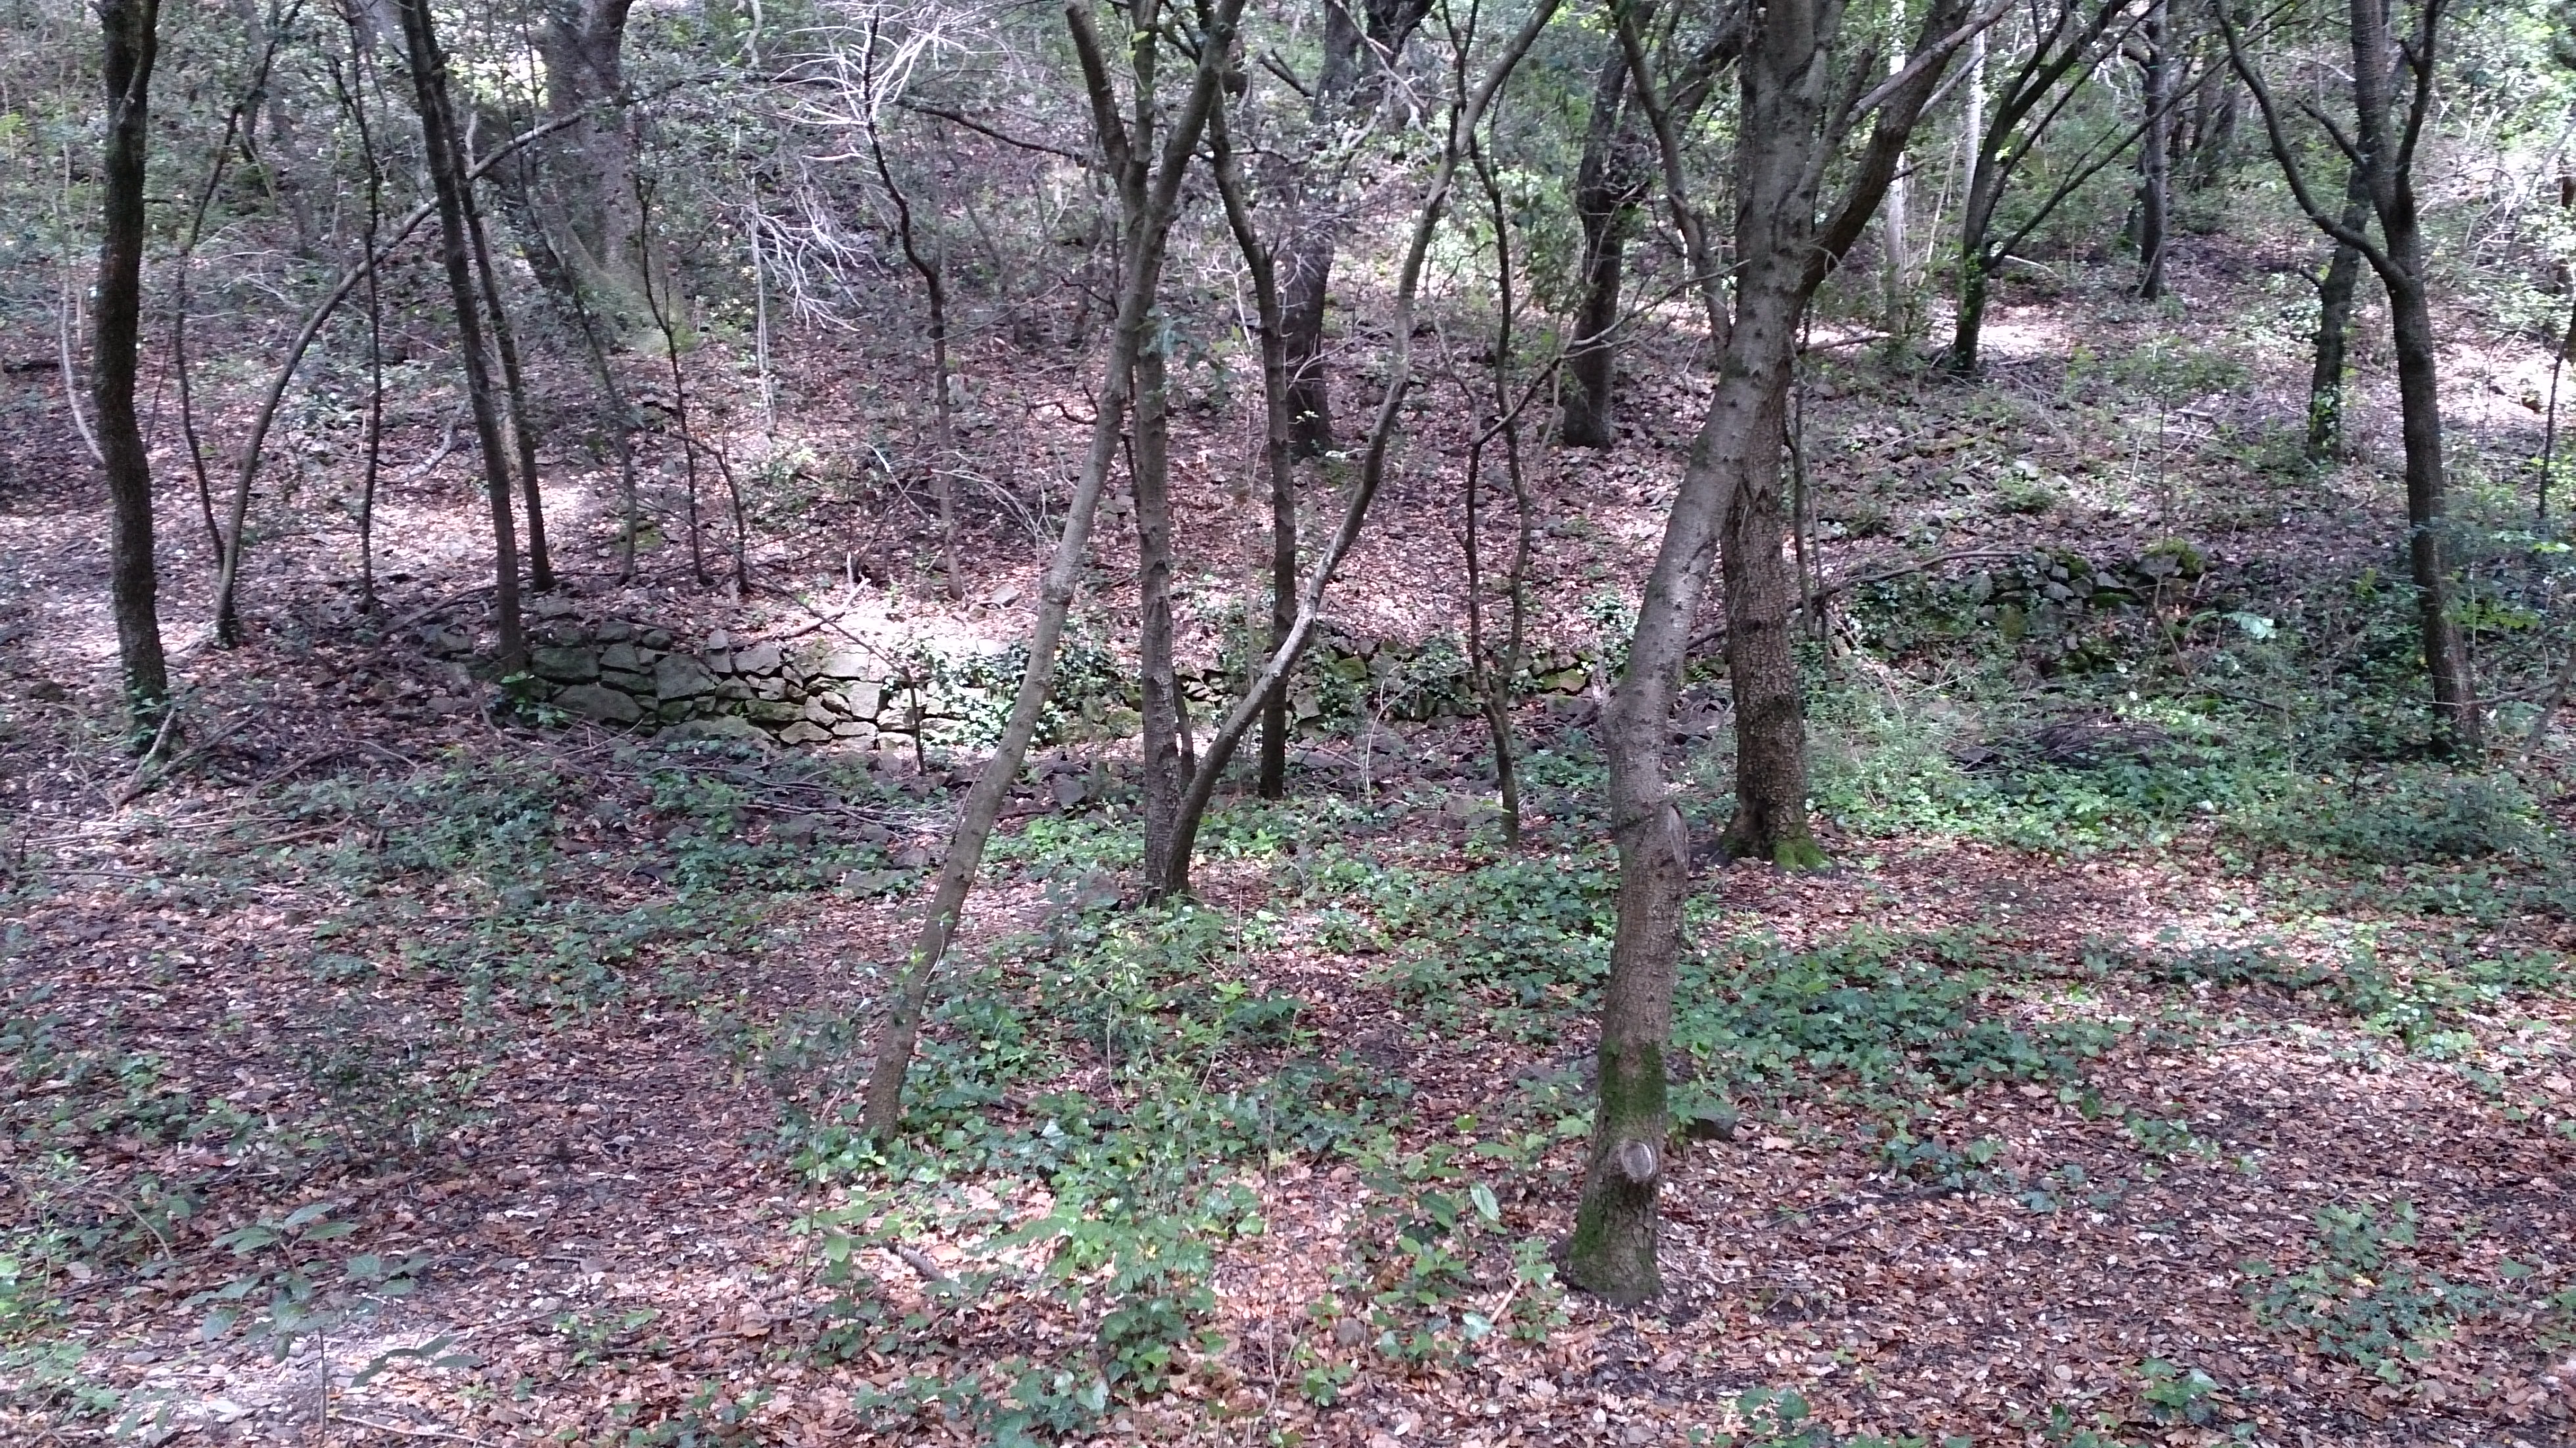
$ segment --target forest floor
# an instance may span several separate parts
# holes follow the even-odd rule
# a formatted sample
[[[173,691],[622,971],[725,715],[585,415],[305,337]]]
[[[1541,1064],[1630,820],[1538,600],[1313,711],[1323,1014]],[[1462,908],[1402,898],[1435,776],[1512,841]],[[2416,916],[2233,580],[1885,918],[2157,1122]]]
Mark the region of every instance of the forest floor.
[[[216,651],[185,456],[163,428],[166,603],[188,726],[167,769],[138,771],[115,737],[99,499],[45,374],[12,370],[0,491],[0,1171],[0,1430],[16,1441],[768,1443],[1643,1444],[2561,1444],[2576,1438],[2576,771],[2554,746],[2513,770],[2467,771],[2425,756],[2393,574],[2399,536],[2385,357],[2365,354],[2352,462],[2296,468],[2298,249],[2203,239],[2178,258],[2179,303],[2128,302],[2112,279],[2019,298],[1996,318],[1990,378],[1953,385],[1855,347],[1817,351],[1801,428],[1826,578],[1916,570],[1845,594],[1814,678],[1817,795],[1835,868],[1802,877],[1712,864],[1698,882],[1676,1029],[1685,1130],[1664,1191],[1663,1298],[1616,1311],[1556,1282],[1586,1130],[1588,1035],[1612,906],[1586,698],[1524,708],[1529,839],[1501,845],[1480,729],[1353,718],[1304,742],[1287,801],[1227,800],[1209,826],[1197,902],[1144,911],[1118,898],[1138,846],[1120,777],[1070,804],[1032,793],[997,844],[914,1077],[906,1139],[879,1151],[849,1126],[878,995],[972,759],[679,745],[497,714],[417,638],[478,579],[469,455],[400,481],[383,512],[387,628],[355,607],[344,433],[286,440],[294,486],[263,503],[244,650]],[[1082,399],[1080,374],[1016,361],[997,338],[973,355],[975,485],[961,602],[937,597],[923,495],[849,462],[900,421],[914,362],[815,347],[785,376],[795,441],[753,480],[752,597],[695,587],[670,543],[615,585],[604,475],[563,457],[557,530],[576,607],[759,635],[823,616],[892,637],[1009,638]],[[1649,338],[1622,447],[1538,466],[1537,637],[1596,645],[1641,566],[1698,408],[1680,340]],[[1441,380],[1334,612],[1345,633],[1416,638],[1457,627],[1456,457],[1471,414]],[[1195,648],[1211,653],[1263,556],[1236,401],[1184,412],[1182,517]],[[2448,342],[2464,457],[2528,456],[2547,351],[2460,318]],[[2051,548],[2158,579],[2137,607],[2047,608]],[[1723,821],[1723,691],[1703,679],[1689,757],[1695,830]],[[1115,640],[1133,534],[1111,525],[1089,624]],[[431,454],[451,400],[425,395],[395,437],[406,458]],[[2488,667],[2522,682],[2549,657],[2500,623]],[[2471,507],[2520,506],[2473,480]]]

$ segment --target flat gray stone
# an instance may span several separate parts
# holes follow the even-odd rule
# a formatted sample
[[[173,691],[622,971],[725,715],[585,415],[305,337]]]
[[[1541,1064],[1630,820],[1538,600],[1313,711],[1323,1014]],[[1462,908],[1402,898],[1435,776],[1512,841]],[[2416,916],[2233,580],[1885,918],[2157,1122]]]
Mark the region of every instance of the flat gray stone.
[[[661,737],[669,741],[720,740],[754,743],[766,746],[773,742],[769,735],[747,721],[734,716],[722,715],[688,720],[664,732]]]
[[[783,744],[797,745],[826,742],[833,737],[829,731],[814,724],[800,720],[790,724],[779,732],[778,738]]]
[[[603,668],[599,681],[604,686],[632,695],[648,699],[656,696],[655,681],[650,674]]]
[[[777,672],[781,665],[782,655],[779,645],[773,642],[760,642],[734,650],[732,657],[732,667],[735,672],[746,674],[767,674]]]
[[[599,658],[600,667],[604,670],[640,671],[645,665],[640,652],[632,643],[619,642],[611,644],[600,651]]]
[[[811,672],[820,677],[847,680],[859,680],[871,677],[876,672],[876,665],[868,656],[857,650],[838,650],[823,657]]]
[[[618,724],[633,724],[642,718],[642,706],[630,695],[595,684],[583,684],[567,688],[556,695],[552,701],[555,706],[597,721]]]
[[[703,661],[689,655],[671,654],[656,662],[653,675],[655,697],[664,701],[694,697],[714,690],[718,683]]]
[[[580,683],[597,679],[601,671],[601,657],[596,651],[584,648],[562,646],[537,648],[531,652],[531,668],[539,677],[560,682]]]

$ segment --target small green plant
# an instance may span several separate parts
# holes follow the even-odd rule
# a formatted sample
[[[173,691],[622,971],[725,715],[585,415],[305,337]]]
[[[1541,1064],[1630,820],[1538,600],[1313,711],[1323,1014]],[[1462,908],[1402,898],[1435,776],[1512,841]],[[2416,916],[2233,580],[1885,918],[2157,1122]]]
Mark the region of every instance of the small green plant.
[[[2464,1322],[2485,1312],[2490,1300],[2484,1289],[2451,1281],[2411,1260],[2417,1237],[2417,1213],[2411,1202],[2400,1201],[2384,1215],[2370,1206],[2320,1208],[2308,1264],[2293,1272],[2259,1260],[2247,1263],[2247,1297],[2256,1319],[2268,1328],[2299,1337],[2316,1353],[2353,1362],[2386,1382],[2400,1383]]]
[[[2139,1395],[2153,1421],[2168,1424],[2206,1425],[2215,1418],[2220,1390],[2216,1381],[2199,1368],[2183,1368],[2163,1359],[2148,1359],[2138,1368],[2142,1383]]]

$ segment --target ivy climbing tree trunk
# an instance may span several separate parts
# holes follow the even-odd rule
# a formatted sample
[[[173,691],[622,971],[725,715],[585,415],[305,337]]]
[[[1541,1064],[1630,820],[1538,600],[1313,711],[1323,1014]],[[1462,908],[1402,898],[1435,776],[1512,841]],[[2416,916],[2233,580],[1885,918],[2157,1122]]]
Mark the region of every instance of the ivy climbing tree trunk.
[[[440,223],[444,265],[459,338],[459,350],[484,471],[495,545],[495,611],[498,634],[498,661],[505,673],[523,670],[528,660],[521,615],[518,548],[512,510],[512,482],[480,315],[465,190],[470,183],[448,93],[445,58],[437,42],[429,0],[397,0]]]
[[[135,407],[148,160],[150,87],[158,52],[158,0],[98,0],[106,115],[102,170],[102,226],[94,311],[92,395],[110,505],[111,604],[117,635],[129,739],[140,749],[151,748],[170,706],[167,667],[158,619],[152,481],[149,459]]]

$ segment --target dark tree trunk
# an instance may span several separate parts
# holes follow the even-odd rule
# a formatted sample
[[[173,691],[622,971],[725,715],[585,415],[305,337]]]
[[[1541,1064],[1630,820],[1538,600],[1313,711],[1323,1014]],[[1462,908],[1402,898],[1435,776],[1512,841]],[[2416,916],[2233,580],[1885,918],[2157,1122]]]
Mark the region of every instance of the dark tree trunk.
[[[1744,475],[1739,479],[1728,515],[1723,553],[1729,674],[1735,706],[1737,808],[1721,844],[1727,857],[1764,859],[1783,868],[1811,868],[1825,863],[1806,818],[1807,773],[1801,676],[1794,651],[1793,623],[1802,593],[1782,549],[1788,537],[1780,477],[1787,366],[1784,358],[1781,379],[1763,378],[1765,401]]]
[[[2152,0],[2141,33],[2145,44],[2144,77],[2145,132],[2141,151],[2137,242],[2140,266],[2139,297],[2152,301],[2163,296],[2165,263],[2170,229],[2170,128],[2172,69],[2168,0]]]
[[[2348,336],[2362,260],[2358,248],[2337,240],[2319,286],[2319,317],[2310,387],[2305,455],[2311,462],[2330,462],[2342,449]],[[2348,186],[2343,225],[2359,232],[2369,224],[2369,199],[2357,169]]]
[[[2483,720],[2463,639],[2451,612],[2446,484],[2439,399],[2436,338],[2421,270],[2420,244],[2410,226],[2384,226],[2389,254],[2412,279],[2408,285],[2392,281],[2388,289],[2400,393],[2411,570],[2419,601],[2420,633],[2437,710],[2456,746],[2472,756],[2483,746]]]
[[[1559,436],[1566,445],[1596,448],[1611,447],[1615,432],[1614,399],[1617,353],[1611,334],[1620,316],[1624,255],[1629,220],[1644,188],[1625,154],[1627,63],[1613,43],[1596,83],[1577,180],[1575,207],[1583,238],[1580,266],[1582,289],[1573,344],[1565,363],[1570,386],[1564,404]]]
[[[168,671],[158,622],[152,483],[149,459],[135,409],[149,134],[149,95],[157,53],[158,0],[99,0],[106,116],[102,179],[103,217],[95,300],[92,393],[110,503],[111,603],[117,634],[130,740],[139,748],[150,748],[169,707]]]
[[[1158,335],[1158,314],[1147,322],[1147,338],[1137,356],[1132,480],[1138,533],[1139,650],[1144,800],[1144,879],[1147,898],[1158,898],[1168,878],[1181,790],[1180,727],[1170,592],[1173,567],[1169,487],[1169,429],[1166,361]]]
[[[524,668],[528,658],[520,610],[518,549],[511,504],[512,479],[485,348],[467,220],[466,172],[448,91],[444,59],[435,36],[429,0],[397,0],[425,139],[424,149],[440,216],[443,258],[459,335],[459,349],[484,470],[496,551],[496,611],[500,665],[508,673]]]
[[[1289,380],[1288,395],[1293,457],[1309,459],[1327,454],[1335,446],[1329,384],[1322,353],[1323,329],[1338,238],[1338,226],[1323,217],[1304,216],[1280,253],[1283,344]]]
[[[1299,209],[1300,214],[1278,258],[1285,348],[1290,374],[1292,437],[1296,457],[1313,458],[1331,451],[1335,443],[1328,380],[1323,358],[1323,335],[1340,225],[1332,199],[1309,189]],[[1329,131],[1353,122],[1353,112],[1373,103],[1381,90],[1378,82],[1428,12],[1428,0],[1361,0],[1359,15],[1352,14],[1351,0],[1324,0],[1323,60],[1314,93],[1313,120],[1319,130]]]

